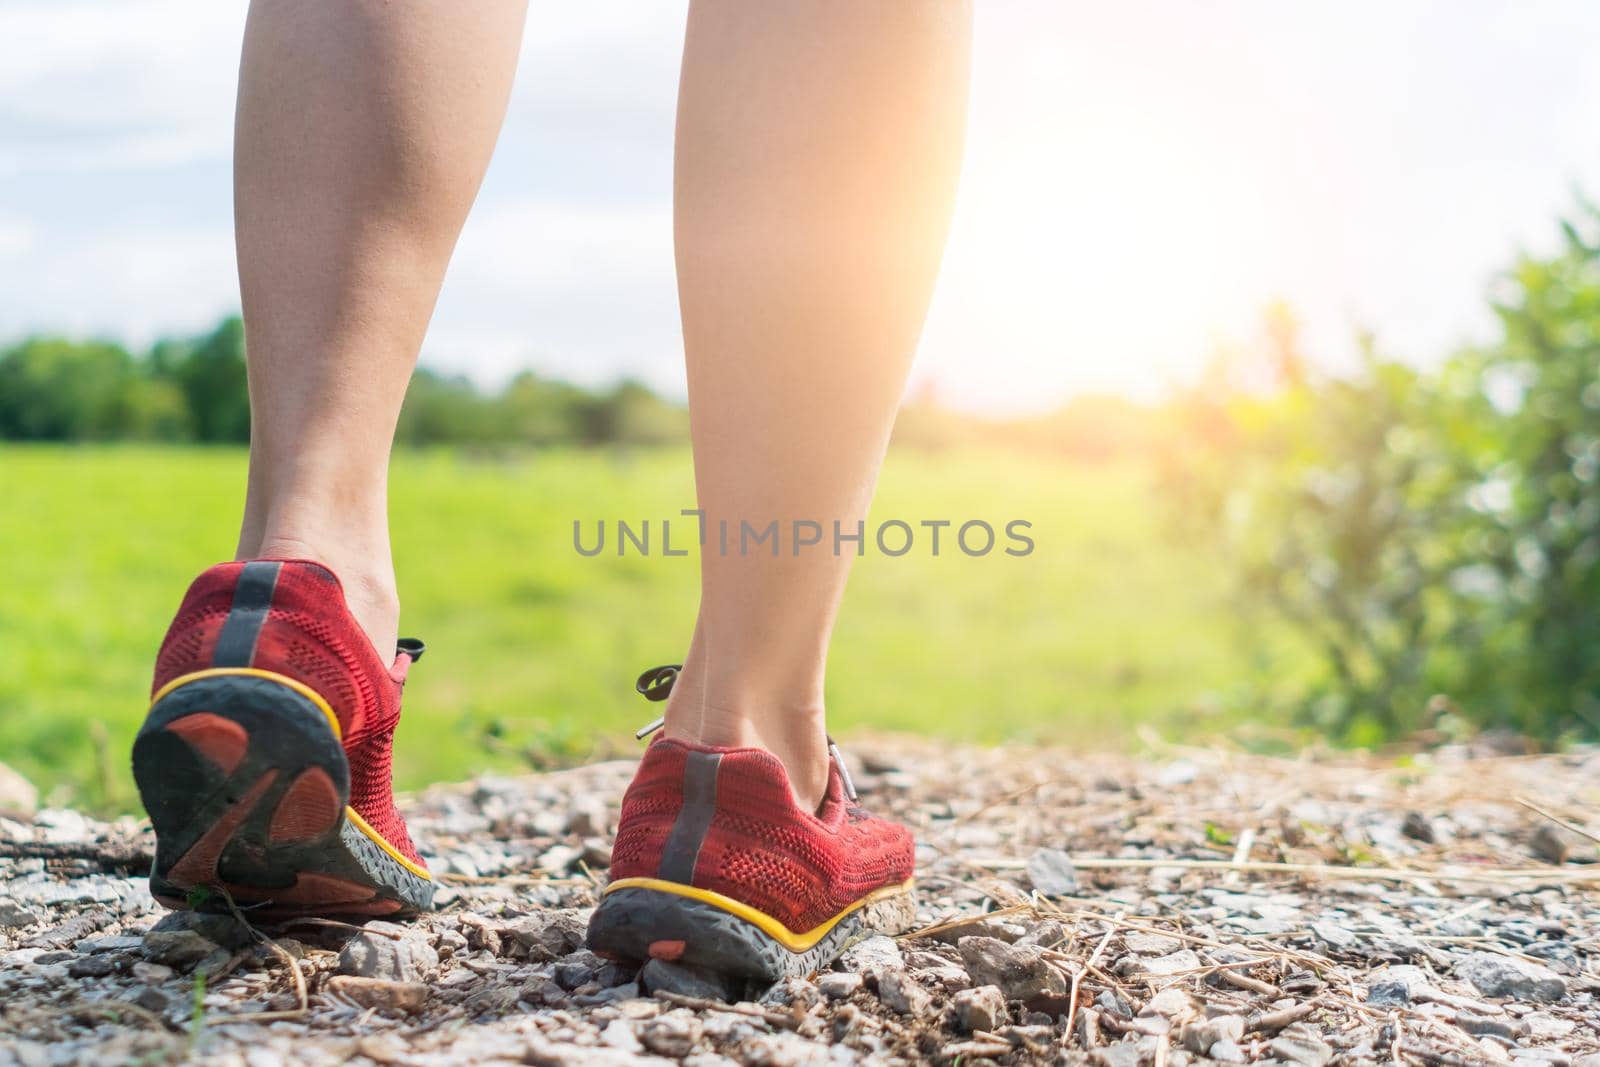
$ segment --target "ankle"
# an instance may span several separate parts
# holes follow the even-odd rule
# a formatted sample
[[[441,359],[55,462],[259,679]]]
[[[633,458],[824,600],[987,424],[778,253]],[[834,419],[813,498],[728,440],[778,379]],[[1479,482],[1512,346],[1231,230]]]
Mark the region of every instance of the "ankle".
[[[379,546],[365,548],[352,539],[304,537],[286,533],[274,533],[263,537],[253,550],[241,545],[240,558],[304,559],[324,565],[339,579],[348,609],[371,643],[381,663],[387,666],[394,657],[398,637],[399,599],[386,537]]]
[[[759,748],[772,754],[784,765],[796,803],[805,811],[815,811],[826,794],[830,770],[824,710],[820,705],[782,705],[774,702],[742,701],[737,704],[709,700],[687,707],[668,707],[667,735],[714,746]]]

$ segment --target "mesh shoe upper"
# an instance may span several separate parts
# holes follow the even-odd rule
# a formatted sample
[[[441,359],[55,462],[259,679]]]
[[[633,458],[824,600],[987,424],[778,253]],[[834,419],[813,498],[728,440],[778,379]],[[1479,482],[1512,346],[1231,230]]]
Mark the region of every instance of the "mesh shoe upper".
[[[339,580],[325,567],[310,561],[286,560],[282,563],[249,665],[292,678],[319,693],[337,716],[350,772],[350,807],[392,846],[417,865],[425,866],[393,801],[391,757],[393,733],[399,721],[402,689],[412,655],[400,651],[392,666],[384,664],[347,607]],[[244,562],[230,562],[207,569],[190,585],[157,656],[153,692],[181,675],[210,668],[225,619],[230,614]]]
[[[690,885],[725,895],[779,920],[788,929],[799,934],[824,923],[875,890],[904,883],[913,875],[914,849],[910,832],[900,825],[870,815],[848,800],[839,772],[831,765],[827,795],[816,814],[804,811],[795,803],[784,766],[776,757],[759,749],[706,746],[660,736],[649,746],[623,802],[610,873],[613,880],[638,877],[685,881],[671,876],[667,855],[677,844],[674,835],[686,810],[685,785],[693,753],[716,755],[709,822],[692,855]]]

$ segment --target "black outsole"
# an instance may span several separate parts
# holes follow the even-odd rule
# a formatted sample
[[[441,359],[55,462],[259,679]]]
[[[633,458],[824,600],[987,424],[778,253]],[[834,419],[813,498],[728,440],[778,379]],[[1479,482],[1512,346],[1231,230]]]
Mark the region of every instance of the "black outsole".
[[[264,915],[329,914],[406,915],[430,907],[434,883],[408,870],[346,817],[350,776],[343,749],[325,713],[305,694],[268,676],[229,673],[200,676],[173,689],[155,702],[133,745],[133,773],[158,841],[151,876],[151,892],[165,903],[212,911],[229,911],[227,900],[171,876],[174,868],[225,818],[238,822],[215,857],[214,876],[206,885],[227,888],[244,906]],[[326,831],[308,840],[272,841],[269,832],[272,817],[293,782],[310,768],[321,768],[337,793],[338,816]],[[242,758],[228,772],[200,754],[168,726],[200,712],[218,716],[242,727],[247,741]],[[373,897],[353,906],[338,902],[324,904],[294,891],[302,876],[369,889]]]
[[[849,913],[807,950],[793,951],[754,924],[714,904],[656,889],[629,885],[606,893],[592,916],[587,939],[590,950],[620,959],[642,961],[651,958],[651,946],[663,942],[682,942],[682,950],[675,961],[713,970],[722,974],[765,982],[812,974],[830,965],[852,942],[875,933],[898,933],[909,928],[913,902],[909,890],[889,896]]]

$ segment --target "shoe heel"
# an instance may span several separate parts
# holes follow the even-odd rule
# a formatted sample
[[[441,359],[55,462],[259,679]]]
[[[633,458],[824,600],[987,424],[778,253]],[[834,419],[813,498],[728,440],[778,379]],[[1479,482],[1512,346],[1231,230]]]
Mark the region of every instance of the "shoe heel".
[[[133,746],[133,774],[158,842],[150,883],[154,895],[168,906],[226,907],[223,901],[206,902],[195,888],[235,883],[247,900],[259,891],[294,885],[307,851],[337,843],[349,791],[349,774],[335,719],[320,696],[291,679],[247,667],[206,670],[177,679],[159,692]]]
[[[662,888],[620,882],[606,892],[590,921],[588,946],[598,954],[639,961],[653,958],[687,963],[730,975],[771,982],[790,976],[806,976],[827,966],[853,941],[877,932],[898,933],[910,928],[915,913],[909,886],[874,895],[863,904],[807,933],[796,934],[783,928],[777,921],[718,894],[686,887]]]

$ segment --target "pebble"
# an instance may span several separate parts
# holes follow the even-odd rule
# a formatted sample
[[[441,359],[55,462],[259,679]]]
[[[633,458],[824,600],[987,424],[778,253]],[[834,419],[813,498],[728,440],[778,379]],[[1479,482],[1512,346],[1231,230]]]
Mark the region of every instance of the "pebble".
[[[1469,982],[1483,995],[1489,997],[1507,997],[1519,1000],[1542,1002],[1556,1002],[1564,998],[1567,990],[1565,979],[1548,967],[1487,952],[1472,952],[1457,963],[1454,970],[1455,976]]]
[[[430,976],[437,970],[440,961],[436,949],[424,939],[393,923],[369,922],[363,930],[346,942],[339,952],[338,967],[341,974],[367,979],[379,979],[394,983],[414,983]]]
[[[1032,885],[1037,892],[1046,897],[1060,897],[1076,893],[1079,887],[1075,868],[1069,855],[1060,849],[1042,848],[1035,851],[1027,861],[1026,872]]]
[[[1068,990],[1066,978],[1043,958],[1042,950],[1034,946],[1015,946],[994,938],[971,936],[960,939],[957,946],[968,972],[976,983],[997,986],[1008,999],[1026,1001],[1042,995],[1064,995]]]
[[[30,926],[41,921],[38,913],[12,900],[0,898],[0,929],[14,929]]]
[[[651,958],[639,971],[639,981],[642,988],[649,993],[668,992],[711,1000],[731,1001],[734,997],[733,983],[720,974],[695,966]]]
[[[962,1031],[969,1033],[976,1031],[992,1032],[1009,1020],[1005,998],[1000,989],[993,985],[984,985],[975,988],[962,990],[955,995],[953,1002],[957,1024]]]
[[[329,992],[349,999],[365,1007],[411,1014],[421,1011],[427,1002],[429,987],[421,982],[395,981],[378,978],[341,974],[329,978],[326,987]]]
[[[1155,976],[1169,976],[1199,970],[1204,966],[1195,952],[1190,949],[1181,949],[1167,955],[1151,959],[1141,960],[1138,967],[1140,973]]]
[[[1214,1047],[1221,1043],[1233,1044],[1237,1048],[1237,1043],[1243,1039],[1244,1029],[1244,1019],[1236,1015],[1220,1015],[1215,1017],[1190,1023],[1183,1031],[1181,1040],[1186,1049],[1204,1055],[1210,1055]]]
[[[1142,1059],[1141,1051],[1137,1044],[1130,1042],[1121,1042],[1092,1050],[1088,1054],[1089,1062],[1096,1067],[1139,1067]]]
[[[569,909],[542,910],[513,920],[502,929],[502,938],[515,946],[516,954],[535,962],[545,962],[565,956],[580,947],[584,941],[591,912],[587,909]]]
[[[614,1019],[602,1029],[600,1040],[606,1045],[627,1052],[642,1052],[643,1048],[630,1023],[622,1019]]]
[[[1224,1038],[1212,1044],[1208,1053],[1209,1057],[1217,1062],[1231,1064],[1242,1064],[1247,1062],[1247,1056],[1236,1040]]]
[[[1386,1007],[1407,1005],[1417,994],[1431,989],[1427,974],[1421,968],[1411,965],[1394,965],[1379,969],[1369,976],[1367,1001],[1372,1005]]]
[[[235,949],[245,946],[254,939],[249,929],[227,914],[187,911],[166,912],[151,929],[151,933],[184,930],[196,932],[218,946]]]
[[[609,807],[603,798],[593,794],[575,796],[570,804],[565,828],[566,832],[581,838],[592,837],[603,837],[608,834],[610,824]]]
[[[1334,1050],[1331,1045],[1317,1038],[1285,1035],[1274,1038],[1267,1045],[1267,1050],[1274,1056],[1281,1060],[1310,1067],[1322,1067],[1334,1057]]]
[[[840,965],[848,970],[863,973],[875,971],[904,969],[905,962],[898,944],[893,938],[881,935],[876,935],[867,938],[847,949],[841,958]]]
[[[170,1003],[170,999],[167,994],[157,989],[149,987],[141,987],[130,998],[131,1002],[157,1014],[165,1012]]]
[[[903,1015],[921,1015],[932,1007],[932,996],[904,971],[888,971],[881,974],[878,981],[878,996],[887,1007]]]
[[[165,965],[181,970],[189,970],[218,950],[219,946],[193,930],[153,930],[142,939],[142,951],[145,958],[151,962]]]
[[[699,1042],[703,1031],[703,1025],[693,1013],[680,1008],[647,1022],[640,1028],[638,1036],[643,1046],[653,1053],[671,1058],[681,1058],[688,1055]]]
[[[109,976],[119,969],[117,960],[110,956],[102,954],[77,956],[68,963],[68,976],[75,978],[101,978]]]
[[[855,972],[828,972],[819,976],[816,982],[817,989],[829,1000],[846,1000],[864,987],[864,981],[861,975]]]

